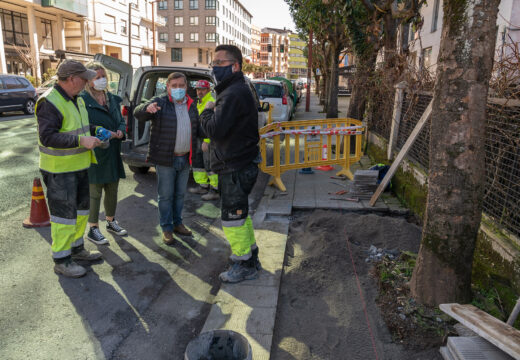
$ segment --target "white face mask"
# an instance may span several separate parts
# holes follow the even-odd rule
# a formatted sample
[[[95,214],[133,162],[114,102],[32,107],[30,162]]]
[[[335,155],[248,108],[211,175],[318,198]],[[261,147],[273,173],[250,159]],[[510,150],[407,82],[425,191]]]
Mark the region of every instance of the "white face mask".
[[[92,81],[94,86],[93,86],[95,90],[100,91],[105,90],[107,86],[107,78],[105,77],[100,78]]]

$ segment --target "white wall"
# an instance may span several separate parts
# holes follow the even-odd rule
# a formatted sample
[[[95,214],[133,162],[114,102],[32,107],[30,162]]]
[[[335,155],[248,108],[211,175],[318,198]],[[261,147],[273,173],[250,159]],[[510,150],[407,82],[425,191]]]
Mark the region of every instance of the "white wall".
[[[443,20],[443,1],[440,0],[437,30],[433,32],[431,30],[433,16],[434,0],[428,0],[428,4],[422,7],[421,12],[424,22],[420,32],[416,33],[410,44],[410,52],[416,52],[417,66],[423,49],[432,47],[431,64],[430,71],[435,72],[439,51]],[[497,25],[498,29],[496,46],[497,48],[497,54],[500,54],[500,50],[503,44],[502,35],[505,30],[505,42],[511,42],[510,36],[515,43],[520,41],[520,0],[502,0],[499,7],[499,14],[497,18]]]

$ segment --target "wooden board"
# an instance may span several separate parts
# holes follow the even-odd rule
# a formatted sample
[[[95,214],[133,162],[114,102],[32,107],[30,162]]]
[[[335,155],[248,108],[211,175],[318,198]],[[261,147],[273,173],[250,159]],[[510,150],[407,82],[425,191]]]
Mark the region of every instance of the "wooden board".
[[[429,116],[430,116],[432,109],[432,100],[430,102],[417,124],[399,153],[385,176],[374,194],[371,199],[369,204],[372,208],[381,194],[389,183],[391,179],[397,170],[400,164],[406,155],[413,144],[426,123]]]
[[[443,304],[439,306],[441,310],[467,327],[476,333],[480,336],[496,346],[501,350],[516,359],[520,359],[520,331],[490,315],[472,305],[468,304],[463,305],[455,303]]]

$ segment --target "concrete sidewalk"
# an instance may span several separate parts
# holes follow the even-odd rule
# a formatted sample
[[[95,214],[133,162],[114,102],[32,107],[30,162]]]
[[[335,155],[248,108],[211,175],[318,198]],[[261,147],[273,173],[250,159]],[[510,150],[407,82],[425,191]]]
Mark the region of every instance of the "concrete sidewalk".
[[[378,201],[374,207],[368,206],[368,201],[352,202],[329,199],[334,195],[328,195],[348,186],[348,180],[329,179],[340,169],[333,171],[317,171],[313,174],[307,175],[299,174],[297,170],[288,171],[282,175],[282,179],[287,188],[286,193],[268,185],[253,217],[257,241],[260,251],[260,259],[264,268],[258,279],[238,284],[223,284],[215,297],[210,313],[202,330],[226,329],[239,332],[248,339],[252,347],[254,360],[266,360],[270,358],[277,306],[290,219],[293,209],[339,209],[345,211],[397,213],[402,214],[406,212],[397,199],[387,195]],[[294,120],[319,119],[324,117],[316,97],[312,96],[310,112],[305,112],[305,96],[300,100]],[[363,157],[361,161],[352,167],[352,172],[370,167],[371,163],[368,157]],[[343,109],[346,113],[346,102],[342,99]]]

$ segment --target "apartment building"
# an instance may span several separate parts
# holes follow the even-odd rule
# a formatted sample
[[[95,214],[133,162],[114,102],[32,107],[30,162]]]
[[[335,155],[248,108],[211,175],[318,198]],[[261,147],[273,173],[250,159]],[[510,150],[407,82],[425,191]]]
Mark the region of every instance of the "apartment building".
[[[443,0],[433,0],[428,2],[428,6],[422,6],[420,11],[424,21],[423,25],[419,32],[415,32],[409,27],[404,27],[404,33],[409,35],[404,37],[404,40],[401,46],[409,49],[412,59],[418,67],[422,67],[428,69],[431,73],[435,73],[440,46],[443,18]],[[520,42],[520,0],[502,0],[499,7],[499,13],[497,19],[497,36],[496,45],[498,57],[503,56],[504,52],[508,51],[507,44],[510,43]]]
[[[158,10],[160,15],[166,17],[166,26],[159,29],[159,41],[165,44],[167,49],[166,53],[159,55],[159,65],[172,65],[202,67],[208,67],[213,57],[214,49],[221,44],[231,44],[240,48],[244,57],[251,57],[251,25],[252,15],[238,0],[166,0],[158,2]]]
[[[291,33],[289,36],[289,62],[288,79],[296,79],[306,77],[307,73],[307,59],[303,51],[306,46],[307,45],[305,41],[301,40],[297,34]]]
[[[252,24],[251,29],[251,56],[250,61],[251,59],[252,63],[259,66],[260,65],[260,61],[261,39],[261,29],[257,26]]]
[[[289,35],[291,32],[286,29],[278,29],[266,27],[261,29],[261,42],[260,61],[260,65],[264,66],[268,66],[272,68],[272,72],[269,76],[287,76],[288,68]]]
[[[86,28],[86,24],[88,13],[88,0],[10,0],[8,1],[0,1],[0,27],[2,31],[0,38],[0,73],[8,73],[30,75],[40,78],[48,69],[56,67],[61,58],[70,58],[80,60],[89,60],[88,38]]]
[[[89,14],[88,21],[90,48],[91,54],[102,53],[130,63],[135,68],[142,66],[148,66],[153,64],[153,32],[154,28],[153,23],[155,21],[156,37],[156,54],[165,53],[166,49],[165,44],[158,41],[157,29],[161,26],[165,26],[167,20],[157,14],[157,4],[147,0],[89,0]]]

